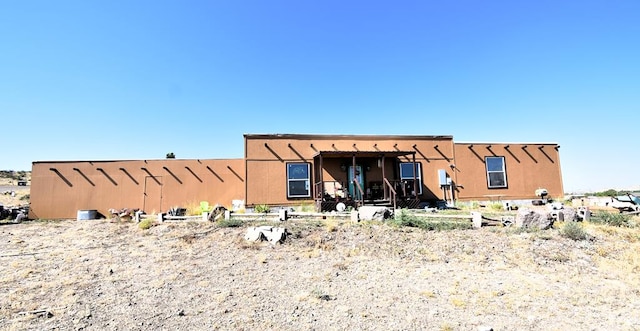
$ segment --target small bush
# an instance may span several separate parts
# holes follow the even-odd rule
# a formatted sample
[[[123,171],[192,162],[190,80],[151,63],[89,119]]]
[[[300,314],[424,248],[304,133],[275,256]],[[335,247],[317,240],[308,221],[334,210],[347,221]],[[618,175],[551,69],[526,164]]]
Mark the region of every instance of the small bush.
[[[152,219],[143,219],[138,223],[138,227],[143,230],[146,230],[151,228],[154,224]]]
[[[568,238],[576,241],[581,240],[585,240],[589,237],[581,224],[577,222],[566,222],[560,231],[561,235]]]
[[[632,217],[629,215],[619,213],[615,213],[600,211],[590,217],[590,222],[600,224],[604,224],[612,226],[621,227],[632,227],[635,225],[630,222]]]
[[[261,205],[256,205],[254,209],[256,213],[268,213],[270,212],[270,208],[268,205],[264,204],[259,204]]]
[[[186,214],[190,216],[202,215],[202,210],[200,204],[200,203],[193,201],[186,203]]]
[[[24,201],[28,201],[30,198],[30,194],[27,194],[19,198],[19,200]]]
[[[469,229],[473,226],[470,222],[462,221],[435,219],[430,219],[427,217],[419,217],[410,213],[403,209],[398,213],[392,222],[393,225],[404,227],[414,227],[430,231],[439,231],[459,229]]]
[[[308,203],[304,203],[294,208],[299,212],[314,212],[316,211],[316,207],[315,204]]]
[[[217,222],[217,226],[220,227],[240,227],[244,225],[244,223],[242,220],[234,219],[221,219],[221,220]]]

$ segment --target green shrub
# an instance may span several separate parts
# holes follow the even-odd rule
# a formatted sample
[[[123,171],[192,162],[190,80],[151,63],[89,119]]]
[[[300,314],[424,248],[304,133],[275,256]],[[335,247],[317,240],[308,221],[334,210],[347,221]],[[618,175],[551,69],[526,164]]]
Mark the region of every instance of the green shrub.
[[[470,201],[464,202],[460,201],[456,201],[455,204],[456,209],[463,210],[475,210],[479,209],[480,205],[481,204],[477,201]]]
[[[270,212],[270,208],[268,205],[264,204],[259,204],[261,205],[256,205],[254,209],[256,213],[268,213]]]
[[[413,227],[431,231],[438,231],[460,229],[470,229],[472,226],[471,222],[465,221],[460,221],[429,218],[427,217],[420,217],[412,214],[406,210],[400,210],[391,223],[397,226],[404,227]]]
[[[146,230],[152,227],[154,224],[152,219],[147,218],[142,220],[138,223],[138,227],[143,230]]]
[[[24,201],[28,201],[30,198],[30,194],[27,194],[19,198],[19,200]]]
[[[240,227],[244,225],[244,221],[238,219],[234,219],[230,218],[231,219],[221,219],[221,220],[217,222],[217,226],[220,227]]]
[[[562,228],[561,227],[560,234],[563,236],[576,241],[581,240],[586,240],[588,237],[588,235],[581,224],[577,222],[566,222]]]
[[[626,214],[606,212],[604,211],[600,211],[590,216],[590,223],[604,224],[612,226],[623,227],[631,227],[635,226],[631,222],[631,216]]]

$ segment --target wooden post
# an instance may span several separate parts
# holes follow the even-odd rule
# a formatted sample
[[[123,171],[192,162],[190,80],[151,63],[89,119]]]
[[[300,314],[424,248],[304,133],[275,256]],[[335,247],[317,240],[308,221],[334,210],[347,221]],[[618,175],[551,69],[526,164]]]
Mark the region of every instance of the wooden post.
[[[288,210],[286,209],[280,209],[279,212],[279,220],[282,221],[286,221],[288,218]]]
[[[359,221],[359,212],[356,210],[352,210],[350,214],[350,218],[352,223],[358,223]]]

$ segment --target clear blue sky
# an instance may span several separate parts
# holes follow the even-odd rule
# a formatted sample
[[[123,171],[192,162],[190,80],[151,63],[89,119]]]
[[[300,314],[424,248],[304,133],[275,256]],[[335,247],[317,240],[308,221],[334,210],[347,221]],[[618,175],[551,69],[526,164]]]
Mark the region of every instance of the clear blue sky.
[[[30,170],[32,161],[57,160],[156,159],[171,151],[179,158],[242,158],[244,133],[279,133],[453,135],[456,141],[505,142],[559,142],[560,148],[565,191],[640,188],[640,22],[640,0],[522,1],[345,1],[341,0],[199,1],[127,0],[29,1],[0,0],[0,108],[3,124],[0,169]]]

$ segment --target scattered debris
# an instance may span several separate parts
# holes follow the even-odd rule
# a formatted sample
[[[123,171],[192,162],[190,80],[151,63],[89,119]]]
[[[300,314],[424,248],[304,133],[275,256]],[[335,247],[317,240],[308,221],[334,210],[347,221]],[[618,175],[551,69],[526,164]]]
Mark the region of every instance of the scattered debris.
[[[222,218],[223,218],[227,209],[223,206],[216,204],[213,208],[209,214],[208,219],[208,220],[213,222],[217,221]]]
[[[282,243],[286,238],[287,234],[287,230],[284,228],[269,226],[260,226],[258,227],[252,227],[248,228],[245,236],[245,240],[250,241],[262,241],[266,240],[273,244]]]
[[[373,220],[378,221],[382,221],[393,216],[393,212],[389,208],[385,207],[375,206],[363,206],[358,209],[359,220],[369,221]]]
[[[121,209],[109,209],[108,211],[110,215],[112,220],[116,220],[119,221],[123,219],[128,220],[134,219],[136,215],[136,213],[140,211],[140,209],[136,208],[123,208]]]
[[[0,220],[6,219],[10,219],[14,220],[14,223],[19,223],[27,219],[27,216],[29,212],[29,205],[23,206],[9,207],[5,208],[4,206],[0,204]]]
[[[41,310],[25,311],[20,312],[17,314],[22,316],[25,315],[32,315],[30,314],[36,315],[40,317],[45,317],[49,318],[53,317],[53,313],[50,310],[46,309],[39,309]]]

